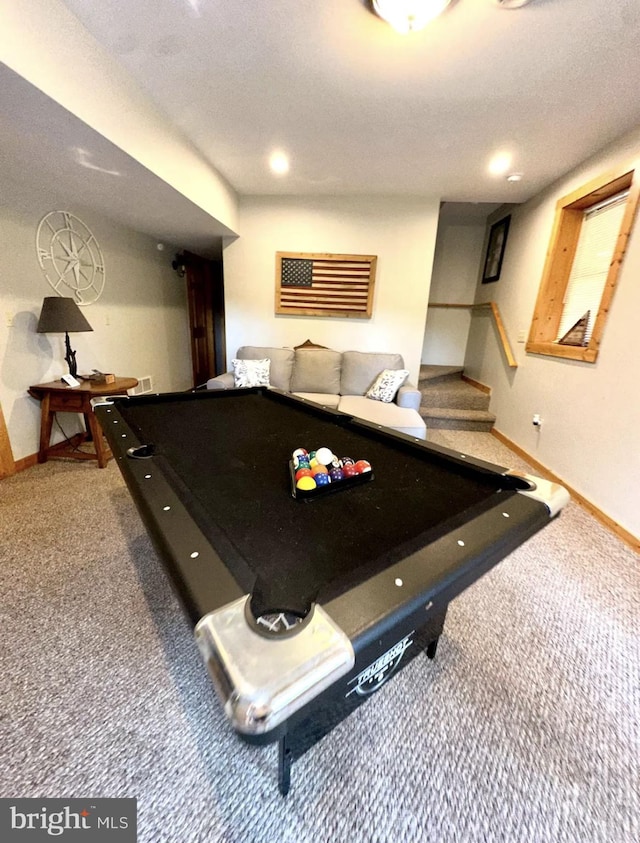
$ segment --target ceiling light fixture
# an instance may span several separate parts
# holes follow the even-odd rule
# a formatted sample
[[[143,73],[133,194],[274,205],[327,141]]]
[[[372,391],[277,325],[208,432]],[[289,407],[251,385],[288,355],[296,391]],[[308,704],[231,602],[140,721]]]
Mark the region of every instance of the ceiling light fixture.
[[[503,175],[510,169],[512,158],[510,154],[503,152],[496,154],[490,161],[488,167],[489,172],[493,175]]]
[[[270,156],[269,163],[270,168],[275,175],[285,175],[289,170],[289,160],[286,154],[281,151],[276,151]]]
[[[519,173],[515,172],[508,175],[506,180],[509,182],[513,183],[520,182],[523,178],[523,173]]]
[[[387,22],[397,31],[403,34],[423,29],[428,23],[444,11],[446,7],[450,4],[451,0],[371,0],[371,7],[375,14]]]
[[[532,1],[530,0],[493,0],[494,3],[500,7],[506,9],[514,9],[519,8],[526,5]]]

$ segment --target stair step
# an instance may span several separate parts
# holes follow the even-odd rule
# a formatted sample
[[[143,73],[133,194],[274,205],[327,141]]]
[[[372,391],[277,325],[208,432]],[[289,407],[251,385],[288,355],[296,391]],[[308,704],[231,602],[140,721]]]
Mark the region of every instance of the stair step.
[[[422,397],[421,402],[421,408],[426,409],[430,407],[446,407],[454,409],[488,410],[490,401],[490,395],[459,379],[450,380],[439,380],[435,383],[429,382],[421,386]]]
[[[420,414],[424,419],[428,429],[442,429],[476,431],[488,432],[492,429],[496,419],[495,415],[485,410],[470,410],[436,407],[420,408]]]
[[[419,388],[448,379],[459,380],[463,371],[463,367],[455,366],[421,365],[419,375]]]
[[[427,430],[432,429],[443,429],[490,432],[497,418],[489,410],[490,394],[463,380],[463,367],[455,366],[445,366],[422,364],[420,370],[418,386],[422,394],[421,405],[419,411],[427,426]]]

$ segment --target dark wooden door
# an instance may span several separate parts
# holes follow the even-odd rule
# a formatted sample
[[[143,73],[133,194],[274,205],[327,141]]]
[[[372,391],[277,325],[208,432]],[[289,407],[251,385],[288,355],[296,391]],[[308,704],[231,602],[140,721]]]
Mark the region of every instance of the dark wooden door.
[[[194,387],[202,386],[208,379],[226,371],[224,294],[224,286],[222,249],[220,245],[220,255],[212,259],[206,259],[189,252],[183,252],[181,259],[186,271],[187,290],[188,294],[193,382]]]

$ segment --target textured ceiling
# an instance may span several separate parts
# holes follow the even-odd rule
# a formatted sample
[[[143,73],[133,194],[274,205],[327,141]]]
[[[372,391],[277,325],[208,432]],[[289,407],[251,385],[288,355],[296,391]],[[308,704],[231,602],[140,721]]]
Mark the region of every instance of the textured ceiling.
[[[600,148],[640,123],[640,3],[636,0],[537,0],[520,9],[503,9],[493,0],[457,0],[422,32],[402,37],[372,14],[363,0],[106,0],[64,0],[86,29],[121,63],[166,115],[241,194],[425,194],[455,201],[524,201]],[[489,157],[501,149],[513,155],[512,169],[525,175],[516,186],[486,172]],[[292,159],[289,176],[275,179],[266,166],[268,155],[276,147],[286,150]]]
[[[78,23],[117,63],[131,85],[240,195],[422,195],[443,200],[444,213],[458,219],[481,219],[499,204],[523,202],[603,147],[640,124],[640,0],[533,0],[521,9],[501,9],[495,0],[454,0],[445,13],[421,32],[402,37],[372,14],[364,0],[57,0],[75,15]],[[63,200],[81,200],[126,225],[201,253],[231,231],[136,160],[9,69],[0,65],[0,176],[50,188]],[[490,157],[501,150],[512,154],[511,170],[525,174],[514,185],[486,170]],[[266,166],[272,150],[283,149],[291,158],[290,174],[276,178]],[[65,44],[52,39],[51,48],[65,62]],[[100,90],[87,91],[99,105]]]

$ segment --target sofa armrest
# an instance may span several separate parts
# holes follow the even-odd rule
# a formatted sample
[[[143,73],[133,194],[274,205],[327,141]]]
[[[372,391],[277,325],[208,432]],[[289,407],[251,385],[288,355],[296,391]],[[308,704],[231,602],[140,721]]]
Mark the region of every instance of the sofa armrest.
[[[406,384],[400,387],[396,395],[395,403],[400,407],[412,409],[418,411],[421,404],[422,394],[419,389],[414,387],[409,384]]]
[[[211,390],[232,389],[235,387],[234,375],[229,371],[208,380],[206,384],[206,388]]]

